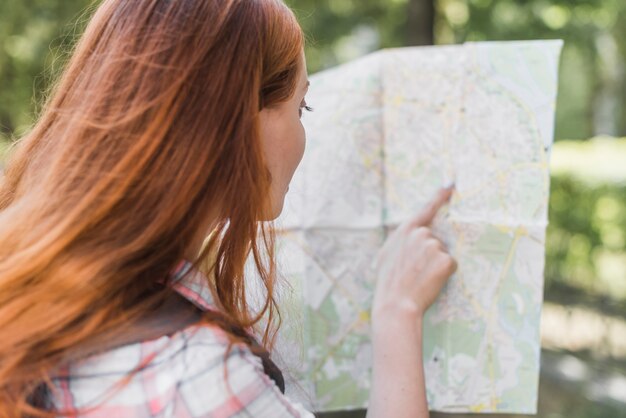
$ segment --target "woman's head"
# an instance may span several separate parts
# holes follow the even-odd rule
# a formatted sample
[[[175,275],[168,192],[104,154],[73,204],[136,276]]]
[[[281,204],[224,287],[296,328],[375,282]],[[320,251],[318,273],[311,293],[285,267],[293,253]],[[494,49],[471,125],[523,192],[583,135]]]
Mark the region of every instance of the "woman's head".
[[[275,317],[273,286],[275,274],[273,253],[274,231],[258,220],[272,220],[280,213],[284,191],[304,151],[304,132],[296,114],[303,99],[306,71],[303,53],[303,34],[292,12],[279,0],[153,0],[143,1],[105,0],[97,9],[34,128],[21,139],[8,164],[0,184],[0,382],[0,412],[13,411],[35,378],[43,377],[63,355],[64,350],[100,332],[114,332],[130,317],[141,315],[154,301],[144,295],[175,265],[210,218],[215,232],[195,262],[199,264],[214,252],[216,263],[211,276],[216,298],[234,323],[244,326],[255,324],[263,313]],[[259,315],[250,315],[245,297],[244,263],[251,250],[267,291],[267,301]],[[270,341],[268,327],[264,342]]]

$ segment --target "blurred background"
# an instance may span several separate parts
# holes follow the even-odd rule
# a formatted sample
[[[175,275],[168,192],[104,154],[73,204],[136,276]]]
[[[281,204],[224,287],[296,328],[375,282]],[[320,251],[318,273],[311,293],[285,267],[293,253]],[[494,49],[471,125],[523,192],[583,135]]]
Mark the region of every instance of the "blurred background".
[[[449,44],[471,41],[535,39],[563,39],[565,43],[562,56],[556,122],[556,141],[552,156],[552,180],[546,257],[545,298],[542,319],[542,366],[538,416],[548,418],[626,418],[626,137],[626,0],[285,0],[296,12],[308,37],[307,54],[309,75],[381,48],[416,45]],[[82,0],[1,0],[0,5],[0,168],[12,141],[28,130],[37,116],[49,85],[62,68],[89,17],[89,7],[97,2]],[[361,417],[362,411],[346,414],[324,414],[328,417]],[[463,417],[457,414],[433,414],[433,417]],[[490,415],[495,418],[512,415]]]

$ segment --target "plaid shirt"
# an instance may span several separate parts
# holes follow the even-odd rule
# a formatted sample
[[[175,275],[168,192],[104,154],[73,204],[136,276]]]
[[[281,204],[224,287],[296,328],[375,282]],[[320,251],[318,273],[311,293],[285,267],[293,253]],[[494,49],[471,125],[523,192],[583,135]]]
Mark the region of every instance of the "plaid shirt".
[[[300,404],[290,401],[264,372],[261,360],[242,344],[234,345],[229,355],[225,358],[228,341],[225,332],[216,326],[192,325],[171,335],[119,347],[70,364],[53,380],[52,403],[60,411],[77,411],[68,416],[117,418],[132,417],[265,417],[269,418],[292,417],[315,417]],[[183,259],[174,270],[174,289],[203,310],[216,309],[205,275],[194,268],[189,261]],[[120,382],[139,366],[140,370],[128,380],[128,384],[121,387]],[[228,367],[228,380],[224,379],[224,364]],[[182,276],[190,269],[189,274]]]

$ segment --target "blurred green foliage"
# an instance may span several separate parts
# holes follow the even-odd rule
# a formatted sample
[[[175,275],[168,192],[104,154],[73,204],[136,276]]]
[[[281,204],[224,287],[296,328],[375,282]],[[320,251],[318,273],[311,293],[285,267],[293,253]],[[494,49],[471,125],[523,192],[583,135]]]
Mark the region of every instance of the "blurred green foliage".
[[[606,184],[598,187],[590,187],[570,177],[553,177],[553,182],[550,206],[550,223],[546,249],[546,278],[548,285],[555,281],[569,284],[588,293],[617,300],[626,300],[626,186]]]
[[[48,87],[61,68],[71,46],[84,27],[85,19],[79,17],[89,2],[85,0],[2,0],[0,4],[0,138],[19,136],[32,124]]]
[[[626,302],[626,139],[597,138],[586,142],[572,142],[564,141],[556,144],[552,158],[552,178],[546,251],[546,283],[548,287],[560,284],[575,288],[589,295],[616,302]],[[599,169],[591,170],[595,166]]]

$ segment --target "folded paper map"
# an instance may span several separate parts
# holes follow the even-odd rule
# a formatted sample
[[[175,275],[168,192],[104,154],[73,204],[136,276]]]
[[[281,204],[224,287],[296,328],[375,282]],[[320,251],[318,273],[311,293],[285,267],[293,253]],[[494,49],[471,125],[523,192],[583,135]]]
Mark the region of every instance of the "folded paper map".
[[[376,277],[371,263],[388,234],[400,223],[420,211],[442,185],[454,181],[457,188],[450,203],[437,217],[432,227],[458,261],[458,268],[424,319],[424,357],[424,364],[430,410],[453,412],[536,413],[540,357],[539,323],[543,296],[544,247],[549,189],[549,160],[553,134],[558,64],[562,41],[540,41],[471,43],[462,45],[383,50],[310,77],[311,85],[306,100],[315,110],[302,116],[307,134],[306,154],[292,181],[280,219],[277,245],[279,269],[294,288],[284,299],[284,326],[279,338],[279,351],[318,411],[367,408],[371,376],[370,309]]]

